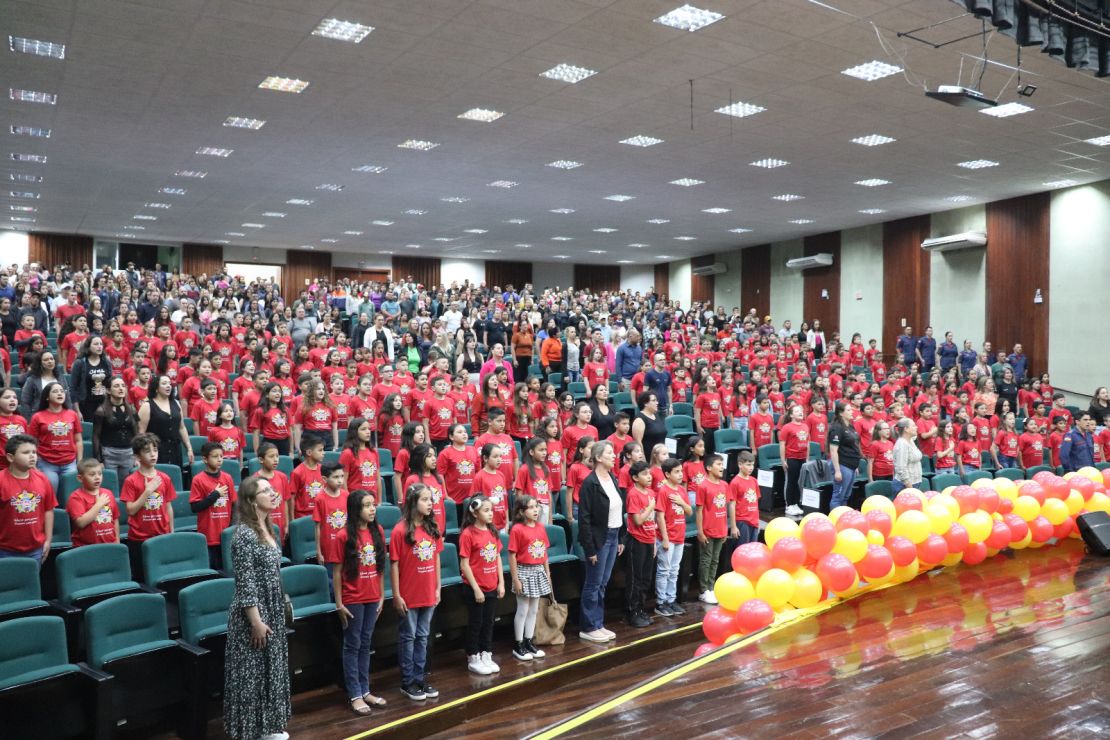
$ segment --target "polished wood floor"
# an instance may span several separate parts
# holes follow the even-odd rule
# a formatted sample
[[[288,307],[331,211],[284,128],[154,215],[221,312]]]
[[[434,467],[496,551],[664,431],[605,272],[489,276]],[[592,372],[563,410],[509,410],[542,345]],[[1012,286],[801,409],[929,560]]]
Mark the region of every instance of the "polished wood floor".
[[[1071,539],[1060,546],[1000,556],[974,568],[958,567],[917,578],[914,582],[861,597],[739,649],[722,648],[718,659],[576,727],[561,726],[568,738],[661,733],[667,722],[681,724],[682,736],[745,737],[1067,737],[1110,736],[1110,709],[1105,690],[1110,681],[1110,561],[1086,556],[1081,542]],[[646,678],[669,670],[676,650],[627,668]],[[615,695],[600,689],[591,702],[567,701],[560,709],[577,713]],[[556,710],[549,706],[536,711],[550,716]]]

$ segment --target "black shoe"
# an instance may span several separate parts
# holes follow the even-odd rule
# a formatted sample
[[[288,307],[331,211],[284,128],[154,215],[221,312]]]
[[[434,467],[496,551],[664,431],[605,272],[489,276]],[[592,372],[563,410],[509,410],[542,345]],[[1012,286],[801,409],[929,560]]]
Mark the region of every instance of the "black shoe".
[[[524,647],[531,655],[533,659],[536,659],[546,657],[546,653],[542,650],[536,647],[532,638],[526,638],[522,643]]]
[[[654,613],[661,616],[668,617],[673,615],[669,605],[663,602],[658,602],[654,609]]]
[[[439,691],[428,684],[426,682],[420,687],[426,698],[437,698],[439,695]]]
[[[643,612],[638,612],[629,616],[628,620],[628,624],[633,627],[640,628],[651,626],[652,620]]]
[[[402,694],[411,700],[416,701],[421,701],[427,699],[427,694],[419,684],[413,684],[402,686],[400,690]]]
[[[512,651],[513,658],[523,661],[532,661],[532,654],[527,648],[524,641],[514,643]]]
[[[672,602],[668,605],[674,616],[682,615],[686,614],[686,609],[679,603],[676,601]]]

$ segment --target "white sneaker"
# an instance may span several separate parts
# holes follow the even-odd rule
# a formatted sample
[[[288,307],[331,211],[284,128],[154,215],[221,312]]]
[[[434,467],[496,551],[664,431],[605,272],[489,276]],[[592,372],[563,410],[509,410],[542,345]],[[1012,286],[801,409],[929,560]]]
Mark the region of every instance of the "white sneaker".
[[[588,631],[590,632],[582,631],[578,634],[580,638],[591,642],[602,643],[607,642],[610,638],[600,630]]]
[[[499,673],[500,669],[499,665],[494,662],[492,658],[492,653],[488,652],[484,652],[480,654],[480,659],[489,672],[490,673]]]
[[[785,508],[785,514],[788,516],[803,516],[803,511],[800,506],[796,505],[792,505]]]
[[[468,656],[468,670],[473,673],[480,675],[488,675],[492,672],[482,659],[482,655],[478,654],[474,655]]]
[[[712,605],[716,605],[719,603],[717,599],[712,591],[705,591],[699,596],[699,600],[705,603]]]

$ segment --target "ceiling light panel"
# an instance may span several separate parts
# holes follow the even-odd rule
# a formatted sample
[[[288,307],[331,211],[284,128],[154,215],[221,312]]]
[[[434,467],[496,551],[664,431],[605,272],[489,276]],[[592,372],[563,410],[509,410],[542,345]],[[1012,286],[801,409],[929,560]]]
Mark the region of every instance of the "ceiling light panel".
[[[504,113],[494,110],[478,108],[473,108],[457,116],[460,119],[487,123],[495,121],[502,117]]]
[[[979,112],[983,114],[998,118],[1005,118],[1033,111],[1033,107],[1017,102],[1012,102],[993,107],[980,109]]]
[[[505,223],[510,224],[521,225],[529,222],[525,219],[515,218],[513,219],[509,219],[503,222]]]
[[[9,47],[12,52],[48,57],[56,59],[65,59],[66,45],[21,37],[9,36]]]
[[[590,69],[562,63],[540,74],[539,76],[572,84],[576,84],[598,73],[597,71]]]
[[[335,18],[329,18],[321,21],[319,25],[312,31],[312,35],[335,40],[352,43],[360,43],[373,31],[375,27]]]
[[[418,216],[422,216],[427,214],[427,210],[415,209],[409,209],[404,211],[404,214]]]
[[[36,207],[24,205],[9,205],[9,210],[15,212],[32,213],[37,211]]]
[[[862,80],[867,81],[873,81],[887,77],[902,72],[902,68],[878,60],[874,60],[857,66],[842,70],[842,74]]]
[[[654,19],[655,23],[686,31],[693,32],[712,24],[726,17],[714,11],[702,9],[686,4]]]
[[[320,240],[323,243],[338,243],[339,240],[332,238],[325,238]]]
[[[38,193],[27,191],[9,191],[9,196],[14,198],[29,199],[39,199],[40,195]]]
[[[50,138],[52,133],[52,129],[46,128],[18,125],[12,124],[9,129],[11,134],[16,135],[28,136],[36,138]]]
[[[739,227],[728,230],[732,233],[740,234],[752,232],[752,229],[743,228]]]
[[[309,206],[313,204],[315,200],[307,199],[300,199],[294,198],[286,201],[286,203],[292,205]]]
[[[619,143],[644,148],[653,146],[661,143],[665,140],[645,135],[636,135],[620,141]]]
[[[177,195],[182,196],[186,194],[187,190],[183,188],[169,187],[164,187],[159,190],[160,193],[172,195]]]
[[[148,202],[144,204],[144,208],[159,209],[167,209],[171,208],[171,204],[162,202]]]
[[[692,187],[697,185],[704,184],[705,181],[689,178],[679,178],[681,179],[672,180],[669,184],[685,187]]]
[[[388,168],[383,166],[368,164],[352,168],[352,171],[363,173],[378,174],[384,173]]]
[[[287,214],[283,212],[277,212],[269,211],[267,212],[263,212],[262,215],[263,217],[278,218],[285,218]]]
[[[627,246],[631,248],[645,248],[649,246],[648,244],[642,243],[631,243],[627,245]]]
[[[16,216],[12,216],[8,219],[13,222],[28,223],[36,223],[37,220],[35,218],[27,217]]]
[[[751,166],[762,168],[771,169],[789,165],[789,161],[773,158],[765,158],[748,163]]]
[[[265,120],[232,116],[225,119],[222,126],[253,130],[259,130],[266,124]]]
[[[1059,179],[1061,180],[1046,181],[1042,184],[1048,187],[1053,188],[1070,187],[1078,184],[1077,181],[1070,179]]]
[[[631,200],[635,198],[635,196],[632,196],[620,194],[612,194],[614,195],[605,196],[604,199],[617,202],[625,202]]]
[[[810,219],[794,219],[789,222],[793,224],[803,225],[810,224],[814,223],[814,220]]]
[[[30,163],[45,164],[48,158],[44,155],[25,153],[11,153],[10,157],[13,161]]]
[[[551,238],[554,241],[572,241],[574,237],[560,236],[556,236]]]
[[[972,197],[967,195],[957,195],[945,197],[947,201],[959,203],[962,202],[966,202],[972,200]]]
[[[158,217],[142,214],[137,214],[133,216],[133,220],[150,221],[156,221]]]
[[[364,234],[364,231],[354,230],[343,231],[344,235],[355,236],[360,236]]]
[[[230,231],[225,233],[226,236],[241,237],[245,237],[246,235],[244,232]]]
[[[790,202],[799,200],[804,199],[805,196],[794,194],[781,194],[779,195],[772,196],[772,199],[784,202]]]
[[[459,204],[468,202],[470,199],[465,197],[457,196],[441,197],[440,199],[442,202]]]
[[[618,229],[610,227],[602,227],[593,229],[594,232],[601,233],[613,233],[618,231]]]
[[[867,215],[876,215],[881,214],[887,211],[884,209],[874,208],[865,209],[859,210],[859,213]]]
[[[873,147],[895,142],[896,139],[888,136],[877,134],[871,134],[851,139],[851,142],[863,146]]]
[[[372,225],[383,226],[391,226],[395,223],[393,221],[383,220],[375,220],[371,221]]]
[[[647,223],[658,225],[670,223],[670,219],[656,218],[647,220]]]
[[[519,184],[517,182],[505,180],[497,180],[487,184],[488,187],[493,187],[506,189],[510,189],[515,187]]]
[[[208,173],[203,171],[185,170],[178,170],[173,174],[178,177],[185,177],[199,179],[206,178]]]
[[[682,236],[678,236],[674,237],[675,240],[684,241],[692,241],[697,240],[697,237],[684,235]]]
[[[9,179],[13,182],[35,183],[39,183],[43,182],[43,176],[29,173],[9,173]]]
[[[891,181],[878,178],[872,178],[856,181],[854,184],[866,187],[876,187],[891,184]]]
[[[579,162],[568,160],[556,160],[545,165],[545,166],[560,169],[568,170],[580,167],[583,165]]]
[[[563,215],[575,213],[575,209],[569,208],[557,208],[549,210],[551,213]]]
[[[472,228],[474,229],[468,229],[464,230],[465,233],[476,234],[481,235],[479,234],[484,234],[489,231],[484,229]]]
[[[55,105],[57,101],[57,95],[38,91],[33,91],[14,88],[9,88],[9,95],[10,99],[16,101]]]
[[[1101,147],[1110,146],[1110,135],[1105,135],[1107,136],[1102,136],[1085,140],[1086,143]]]
[[[127,230],[142,231],[146,231],[146,226],[134,225],[126,225],[121,228]]]
[[[439,146],[438,143],[423,140],[409,139],[397,145],[400,148],[421,151],[429,151]]]
[[[339,192],[343,190],[345,186],[339,184],[329,183],[324,183],[319,185],[314,189],[318,190],[332,192]]]
[[[311,84],[307,81],[293,78],[288,78],[276,76],[268,76],[257,86],[261,89],[284,92],[290,92],[298,94],[304,91]]]
[[[195,154],[199,155],[226,158],[232,154],[234,150],[232,149],[212,147],[201,147],[196,150]]]
[[[1000,164],[995,161],[983,159],[977,159],[958,163],[958,166],[967,169],[980,169],[998,166]]]
[[[242,223],[240,227],[247,228],[264,228],[266,224],[258,223],[248,222],[246,223]]]
[[[744,102],[736,102],[736,103],[716,109],[715,112],[733,117],[742,118],[757,114],[766,110],[766,108],[758,105]]]
[[[731,212],[731,209],[727,208],[719,207],[713,207],[711,208],[702,209],[702,212],[712,214],[722,214]]]

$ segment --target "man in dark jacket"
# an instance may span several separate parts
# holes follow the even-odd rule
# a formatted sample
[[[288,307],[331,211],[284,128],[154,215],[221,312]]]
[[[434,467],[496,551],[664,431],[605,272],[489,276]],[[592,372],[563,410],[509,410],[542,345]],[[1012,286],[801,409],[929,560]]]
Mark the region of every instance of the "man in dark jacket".
[[[1083,411],[1077,415],[1074,426],[1063,438],[1059,453],[1061,464],[1066,472],[1078,471],[1081,467],[1094,466],[1094,447],[1093,434],[1095,422],[1089,412]]]

